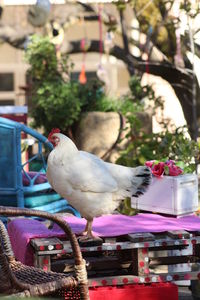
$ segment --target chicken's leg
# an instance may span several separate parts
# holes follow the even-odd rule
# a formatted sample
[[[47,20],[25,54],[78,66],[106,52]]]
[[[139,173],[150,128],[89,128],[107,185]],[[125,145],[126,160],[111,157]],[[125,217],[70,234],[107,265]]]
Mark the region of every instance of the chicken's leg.
[[[102,242],[103,242],[101,238],[97,236],[94,236],[92,232],[92,227],[93,219],[89,219],[89,221],[88,219],[84,230],[81,234],[82,235],[78,237],[78,242],[79,240],[80,244],[86,243],[90,244],[88,243],[97,244],[102,244]]]
[[[93,219],[89,220],[87,220],[86,226],[84,231],[83,234],[84,235],[88,237],[89,238],[93,238],[94,236],[92,233],[92,227]]]

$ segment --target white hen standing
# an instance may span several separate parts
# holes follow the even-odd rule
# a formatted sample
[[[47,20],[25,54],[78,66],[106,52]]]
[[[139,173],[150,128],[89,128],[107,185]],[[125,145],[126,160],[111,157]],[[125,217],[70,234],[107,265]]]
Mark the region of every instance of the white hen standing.
[[[82,216],[88,221],[83,235],[85,240],[93,238],[92,231],[92,226],[93,218],[99,216],[106,214],[111,214],[119,205],[121,201],[127,197],[133,196],[137,197],[145,192],[151,180],[151,172],[149,168],[145,166],[141,166],[134,168],[127,167],[105,162],[96,156],[87,152],[79,151],[71,139],[63,134],[61,134],[59,129],[53,129],[48,138],[50,142],[54,145],[54,149],[49,154],[47,165],[47,177],[54,190],[64,198],[66,198],[71,205],[79,211]]]

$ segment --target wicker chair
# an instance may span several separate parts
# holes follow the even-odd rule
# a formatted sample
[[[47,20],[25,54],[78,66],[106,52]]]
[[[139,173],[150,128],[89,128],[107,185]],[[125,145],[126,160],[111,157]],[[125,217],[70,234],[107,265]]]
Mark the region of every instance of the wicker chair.
[[[0,206],[0,216],[34,216],[50,220],[58,224],[64,231],[70,241],[73,250],[75,263],[74,270],[75,276],[69,276],[63,273],[49,272],[44,271],[38,268],[27,266],[16,260],[13,253],[9,237],[5,226],[0,220],[0,297],[6,296],[23,297],[56,296],[64,296],[65,299],[89,299],[89,295],[87,283],[87,276],[85,262],[82,257],[79,245],[76,238],[68,224],[57,214],[53,214],[46,212],[36,210],[32,210],[24,208],[20,208]]]

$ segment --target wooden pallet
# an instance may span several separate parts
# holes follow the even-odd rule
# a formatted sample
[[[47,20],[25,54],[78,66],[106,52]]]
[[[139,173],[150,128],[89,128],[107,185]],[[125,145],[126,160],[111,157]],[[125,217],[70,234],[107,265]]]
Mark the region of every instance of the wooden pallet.
[[[105,238],[103,244],[99,246],[80,247],[87,264],[87,268],[90,286],[119,285],[137,283],[148,283],[193,280],[200,279],[200,269],[198,265],[200,261],[200,232],[176,231],[171,232],[159,233],[143,233],[129,234],[125,236],[110,238]],[[30,241],[34,251],[34,265],[45,270],[51,270],[60,272],[73,273],[73,266],[74,262],[71,247],[68,241],[57,238],[35,238]],[[175,266],[178,267],[174,273],[173,270]]]

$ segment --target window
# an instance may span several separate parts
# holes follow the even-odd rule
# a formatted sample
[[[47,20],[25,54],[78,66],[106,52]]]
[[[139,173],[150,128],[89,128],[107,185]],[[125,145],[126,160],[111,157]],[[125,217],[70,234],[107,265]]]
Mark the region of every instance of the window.
[[[7,99],[9,100],[0,100],[0,106],[12,106],[16,103],[15,102],[14,100]]]
[[[0,73],[0,92],[9,92],[14,90],[14,74],[12,73]]]

